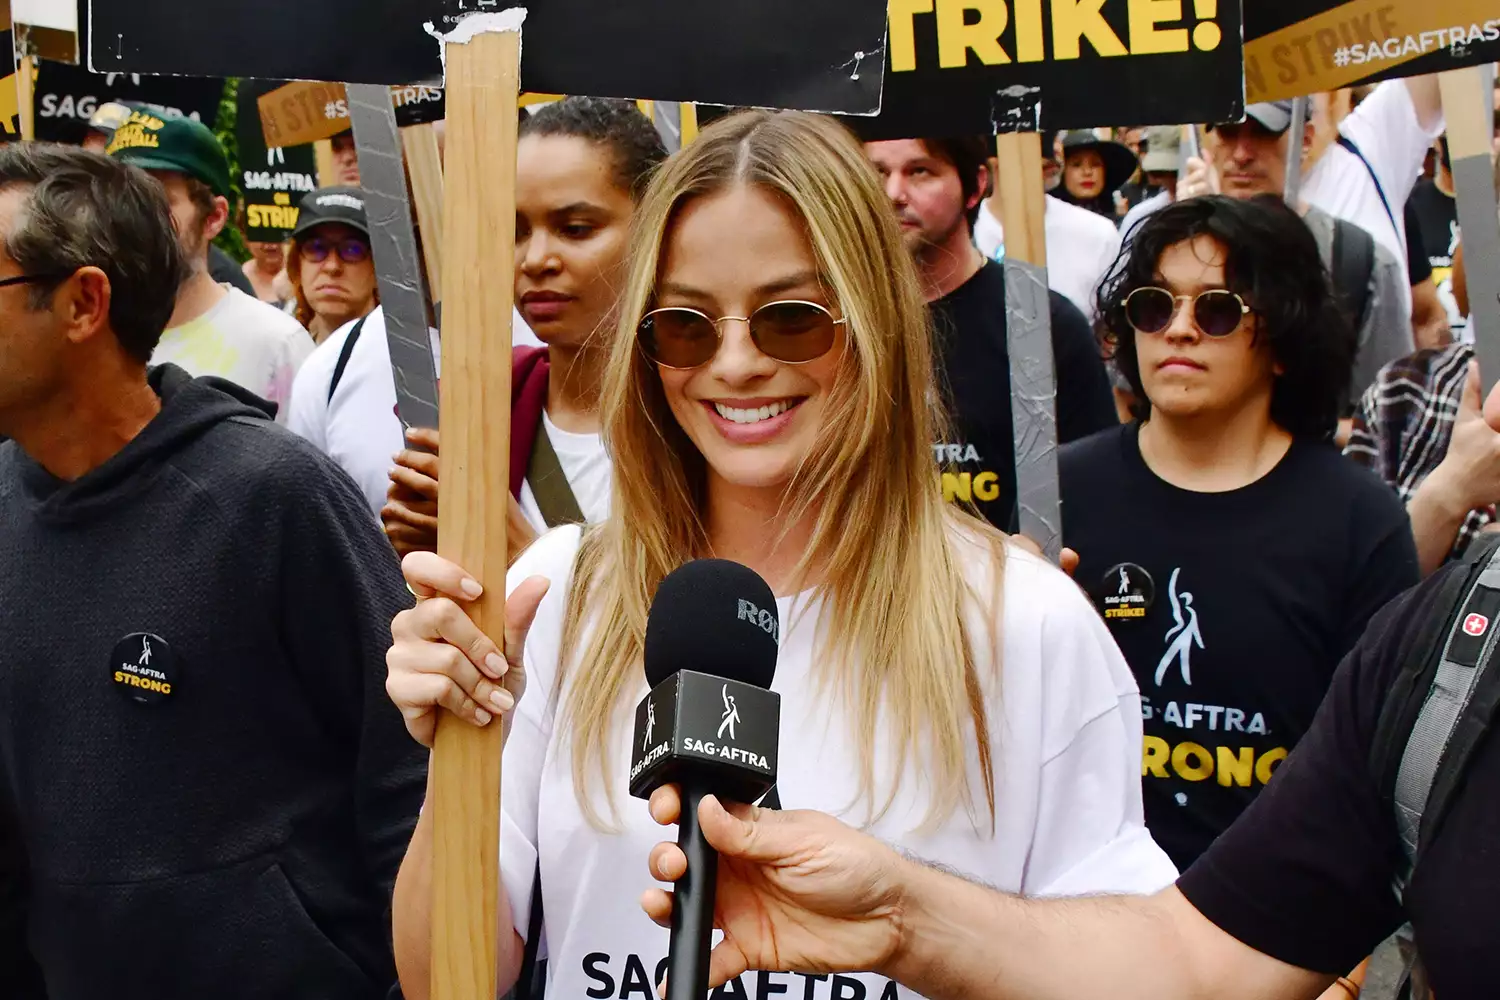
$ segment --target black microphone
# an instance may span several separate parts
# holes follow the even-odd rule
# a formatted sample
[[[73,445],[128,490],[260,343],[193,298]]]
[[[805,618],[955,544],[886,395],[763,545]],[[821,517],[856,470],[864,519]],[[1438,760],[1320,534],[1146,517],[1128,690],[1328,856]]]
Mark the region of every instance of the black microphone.
[[[698,804],[707,793],[732,801],[755,802],[776,783],[779,696],[768,690],[775,672],[780,626],[774,595],[764,580],[747,567],[725,560],[698,560],[684,565],[663,579],[650,608],[644,647],[645,674],[653,689],[638,706],[629,790],[633,796],[647,798],[660,785],[677,782],[683,795],[678,841],[687,858],[687,873],[675,884],[667,978],[667,1000],[703,1000],[707,993],[712,920],[717,878],[717,852],[705,841],[698,822]]]

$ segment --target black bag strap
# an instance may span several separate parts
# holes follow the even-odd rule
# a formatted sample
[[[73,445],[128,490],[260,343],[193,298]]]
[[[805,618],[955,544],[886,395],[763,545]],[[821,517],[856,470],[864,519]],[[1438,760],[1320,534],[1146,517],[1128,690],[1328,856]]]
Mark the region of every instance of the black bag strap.
[[[540,867],[538,863],[533,884],[527,937],[516,985],[511,994],[514,1000],[542,1000],[545,991],[546,961],[539,961],[539,949],[543,931],[543,917]]]
[[[340,383],[351,358],[368,316],[368,314],[356,322],[343,344],[334,369],[327,394],[327,401],[331,402],[336,389]]]
[[[1341,134],[1336,141],[1339,145],[1357,157],[1364,166],[1374,185],[1387,215],[1398,238],[1402,232],[1402,227],[1397,221],[1389,201],[1378,176],[1364,154],[1352,140]]]
[[[1387,694],[1371,746],[1371,767],[1384,804],[1393,813],[1407,861],[1394,886],[1402,895],[1425,846],[1431,842],[1454,797],[1473,752],[1490,727],[1500,703],[1500,669],[1493,669],[1500,625],[1500,536],[1486,536],[1472,545],[1462,561],[1463,570],[1451,573],[1433,600],[1435,607],[1406,648],[1402,667]]]
[[[1370,287],[1376,255],[1374,238],[1363,228],[1342,219],[1335,219],[1330,270],[1334,288],[1348,308],[1357,331],[1364,325],[1370,305]]]
[[[525,479],[530,483],[540,511],[549,529],[568,524],[582,524],[586,521],[546,431],[545,421],[539,421]]]

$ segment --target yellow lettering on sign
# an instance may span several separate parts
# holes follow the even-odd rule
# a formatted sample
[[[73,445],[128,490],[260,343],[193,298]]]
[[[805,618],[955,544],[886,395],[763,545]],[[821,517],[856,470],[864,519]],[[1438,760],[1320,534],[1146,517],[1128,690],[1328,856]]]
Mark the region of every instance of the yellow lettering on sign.
[[[889,42],[892,54],[891,71],[896,72],[913,71],[917,67],[913,23],[913,16],[932,12],[934,0],[891,0],[889,7]]]
[[[290,205],[290,194],[286,192],[276,192],[273,196],[273,203],[277,205]]]
[[[1188,32],[1185,28],[1159,29],[1155,25],[1164,22],[1179,22],[1182,18],[1182,0],[1128,0],[1130,51],[1132,55],[1155,54],[1185,52],[1189,50]]]
[[[1130,53],[1102,16],[1101,9],[1105,0],[1051,0],[1054,53],[1055,59],[1075,59],[1080,57],[1079,38],[1086,38],[1100,56],[1124,56]]]
[[[1014,5],[1015,27],[1015,43],[1018,61],[1023,63],[1044,61],[1045,55],[1043,25],[1042,0],[1015,0]]]
[[[939,67],[944,68],[958,68],[966,65],[968,51],[972,49],[984,65],[1002,65],[1011,62],[998,41],[1009,21],[1009,13],[1005,0],[936,0],[936,19],[939,54]],[[979,12],[979,21],[966,24],[966,13],[971,10]]]

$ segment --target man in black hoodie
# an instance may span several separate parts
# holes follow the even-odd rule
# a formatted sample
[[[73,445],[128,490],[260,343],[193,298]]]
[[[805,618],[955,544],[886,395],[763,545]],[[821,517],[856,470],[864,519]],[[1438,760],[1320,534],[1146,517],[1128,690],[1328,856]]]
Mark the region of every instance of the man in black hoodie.
[[[230,384],[147,364],[186,268],[160,187],[136,168],[81,150],[27,143],[0,149],[0,434],[12,439],[0,447],[0,826],[0,905],[1,994],[9,996],[29,955],[53,1000],[137,997],[376,998],[395,982],[388,928],[389,892],[425,790],[425,760],[383,692],[390,619],[410,603],[394,555],[352,481],[326,458],[269,419],[267,403]]]

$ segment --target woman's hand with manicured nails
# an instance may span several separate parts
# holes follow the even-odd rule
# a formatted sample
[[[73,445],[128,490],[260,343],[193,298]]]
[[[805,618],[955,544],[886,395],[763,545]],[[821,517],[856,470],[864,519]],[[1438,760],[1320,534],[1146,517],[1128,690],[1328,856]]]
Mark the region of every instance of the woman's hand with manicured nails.
[[[525,689],[523,653],[527,634],[550,583],[544,577],[531,577],[522,582],[506,601],[503,647],[481,632],[464,608],[484,592],[478,581],[460,567],[429,552],[413,552],[401,564],[406,581],[418,600],[416,607],[398,614],[392,624],[393,644],[387,655],[388,675],[386,686],[388,695],[401,712],[411,736],[425,746],[433,746],[439,706],[481,727],[512,711]]]

